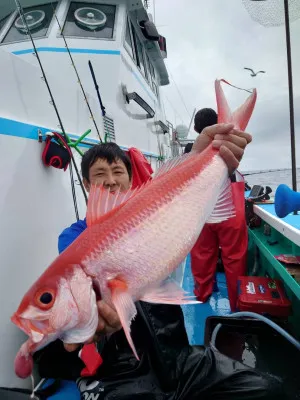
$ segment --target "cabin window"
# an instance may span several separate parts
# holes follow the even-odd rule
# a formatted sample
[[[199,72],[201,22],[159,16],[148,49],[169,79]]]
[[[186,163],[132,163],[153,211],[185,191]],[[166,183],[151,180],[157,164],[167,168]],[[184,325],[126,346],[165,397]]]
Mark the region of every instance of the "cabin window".
[[[137,57],[137,64],[142,73],[146,78],[147,80],[147,70],[145,62],[145,58],[143,45],[138,37],[134,31],[134,40]]]
[[[136,64],[147,81],[150,87],[157,97],[159,97],[159,92],[157,83],[156,78],[155,70],[146,49],[143,44],[138,35],[133,24],[131,23],[129,18],[127,18],[124,45],[125,48],[133,59]]]
[[[112,5],[101,4],[81,2],[71,2],[63,29],[63,34],[66,36],[102,39],[113,39],[114,29],[115,24],[116,6]]]
[[[149,66],[150,66],[151,85],[153,90],[156,95],[157,97],[158,95],[158,89],[156,81],[156,77],[155,70],[151,62],[150,62]]]
[[[58,3],[54,1],[54,3],[23,8],[24,12],[24,16],[26,20],[28,27],[33,38],[40,38],[46,36],[51,22],[53,18],[53,13],[56,8]],[[16,16],[10,28],[2,41],[4,43],[21,42],[19,41],[29,40],[26,25],[23,21],[23,19],[17,11]]]
[[[11,14],[8,14],[8,15],[1,19],[0,20],[0,32],[2,28],[3,28]]]
[[[146,59],[146,63],[148,72],[148,81],[150,86],[152,90],[156,93],[154,88],[153,87],[153,79],[155,82],[155,75],[154,68],[147,53],[145,52]]]
[[[138,36],[132,23],[129,22],[129,19],[127,19],[125,38],[124,46],[134,60],[136,64],[147,81],[152,90],[158,98],[159,93],[158,92],[158,88],[156,80],[155,70],[146,50]]]
[[[127,19],[126,25],[125,40],[125,47],[126,49],[129,53],[132,58],[135,58],[133,47],[133,41],[130,28],[129,20]]]

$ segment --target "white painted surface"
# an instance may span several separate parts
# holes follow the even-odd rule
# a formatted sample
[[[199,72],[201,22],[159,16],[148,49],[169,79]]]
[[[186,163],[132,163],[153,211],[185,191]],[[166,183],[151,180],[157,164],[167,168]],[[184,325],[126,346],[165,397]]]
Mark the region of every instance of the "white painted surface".
[[[288,224],[283,220],[271,214],[262,208],[258,206],[254,206],[254,212],[267,223],[294,243],[298,246],[300,246],[300,231],[292,226]]]
[[[10,321],[11,316],[18,306],[21,299],[33,282],[45,269],[58,253],[57,246],[58,235],[64,228],[76,221],[71,193],[69,173],[54,169],[43,167],[40,158],[42,147],[38,142],[30,140],[5,136],[0,135],[0,142],[1,153],[0,162],[1,173],[0,180],[1,189],[0,204],[1,225],[0,234],[0,252],[1,256],[0,283],[1,322],[0,327],[1,346],[0,369],[0,386],[16,386],[21,387],[30,383],[16,378],[13,368],[14,357],[25,337]],[[84,210],[84,204],[82,200],[81,210]]]
[[[24,294],[35,280],[58,254],[57,239],[62,230],[76,220],[71,192],[69,172],[44,167],[41,160],[41,155],[44,145],[34,140],[15,137],[21,134],[20,130],[7,132],[6,121],[0,119],[0,166],[1,170],[0,215],[1,222],[0,237],[1,264],[0,269],[0,302],[1,306],[0,331],[1,342],[0,355],[0,386],[13,387],[30,387],[30,380],[20,380],[15,375],[13,367],[14,358],[25,337],[9,320]],[[92,62],[104,105],[109,116],[114,119],[117,144],[127,147],[134,146],[143,151],[159,154],[160,147],[166,157],[170,156],[169,135],[157,135],[161,128],[156,128],[155,122],[159,119],[166,123],[161,106],[150,87],[123,46],[124,28],[127,2],[121,0],[114,2],[107,0],[100,3],[119,3],[114,40],[66,39],[70,48],[113,50],[120,50],[122,55],[92,54],[72,54],[102,137],[103,139],[103,123],[98,100],[88,65],[88,60]],[[58,121],[45,84],[41,78],[41,73],[36,57],[31,54],[15,55],[10,53],[18,50],[31,49],[33,44],[28,40],[23,42],[0,46],[0,117],[32,125],[35,135],[40,127],[58,131]],[[48,51],[39,53],[47,77],[65,129],[69,133],[80,135],[88,129],[92,129],[91,138],[98,138],[68,54]],[[122,84],[126,85],[129,91],[135,91],[157,112],[154,119],[144,119],[145,113],[137,104],[126,104],[121,89]],[[36,47],[64,47],[63,39],[58,36],[58,24],[53,20],[47,37],[35,40]],[[76,185],[76,192],[81,218],[84,218],[86,207],[80,187]],[[62,0],[57,13],[59,19],[63,17],[68,1]],[[26,0],[26,4],[22,1],[22,5],[45,4],[46,1]],[[158,161],[152,158],[152,164],[155,169]],[[1,5],[8,6],[8,0],[2,0]],[[78,166],[81,158],[74,153]]]

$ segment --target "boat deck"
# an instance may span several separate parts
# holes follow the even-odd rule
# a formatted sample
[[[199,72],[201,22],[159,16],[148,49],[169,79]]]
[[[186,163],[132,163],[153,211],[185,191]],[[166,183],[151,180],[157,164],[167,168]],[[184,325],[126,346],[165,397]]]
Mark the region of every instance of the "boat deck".
[[[210,316],[225,316],[231,313],[229,303],[226,283],[225,274],[223,273],[217,273],[217,281],[218,291],[213,293],[211,297],[207,303],[192,305],[186,305],[182,306],[185,319],[186,328],[190,344],[195,345],[200,345],[204,344],[204,334],[206,318]],[[190,261],[190,255],[187,259],[183,282],[183,289],[192,294],[194,287],[194,282],[191,270]]]

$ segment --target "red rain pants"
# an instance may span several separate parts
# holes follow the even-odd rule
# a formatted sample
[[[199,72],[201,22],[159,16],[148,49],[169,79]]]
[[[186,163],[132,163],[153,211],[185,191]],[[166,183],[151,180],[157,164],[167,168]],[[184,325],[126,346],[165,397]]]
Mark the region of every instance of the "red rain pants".
[[[246,271],[247,256],[248,238],[247,228],[245,216],[244,182],[232,182],[232,190],[236,213],[235,217],[217,224],[205,224],[201,233],[191,252],[191,267],[195,282],[195,288],[194,292],[200,301],[206,302],[212,293],[218,257],[219,246],[221,248],[223,265],[225,270],[230,306],[232,311],[236,311],[237,299],[237,280],[240,275],[245,275]]]

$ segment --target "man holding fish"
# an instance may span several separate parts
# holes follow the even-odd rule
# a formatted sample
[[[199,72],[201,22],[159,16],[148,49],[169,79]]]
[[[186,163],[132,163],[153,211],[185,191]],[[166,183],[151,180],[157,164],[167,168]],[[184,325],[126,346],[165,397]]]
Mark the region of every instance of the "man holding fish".
[[[241,399],[283,399],[279,381],[275,378],[262,374],[224,356],[211,348],[189,347],[180,304],[192,304],[196,302],[171,281],[166,279],[192,248],[205,222],[219,222],[234,215],[228,175],[236,169],[251,138],[244,130],[252,113],[256,98],[255,91],[244,105],[231,115],[218,80],[216,86],[219,122],[233,121],[233,124],[220,124],[206,128],[196,141],[190,154],[163,166],[145,186],[138,190],[130,191],[131,177],[130,162],[115,144],[100,145],[88,151],[82,159],[82,171],[86,188],[90,193],[86,220],[75,223],[61,235],[59,245],[61,253],[27,293],[11,320],[31,337],[22,346],[15,360],[15,370],[18,376],[25,378],[31,374],[34,352],[41,376],[69,379],[92,375],[94,380],[79,380],[78,385],[83,398],[88,398],[89,394],[98,395],[97,399],[171,399]],[[101,339],[98,348],[104,360],[95,371],[90,365],[94,361],[82,363],[84,346],[78,358],[78,344]],[[183,204],[185,208],[184,216],[179,219]],[[68,353],[57,339],[61,339]]]

